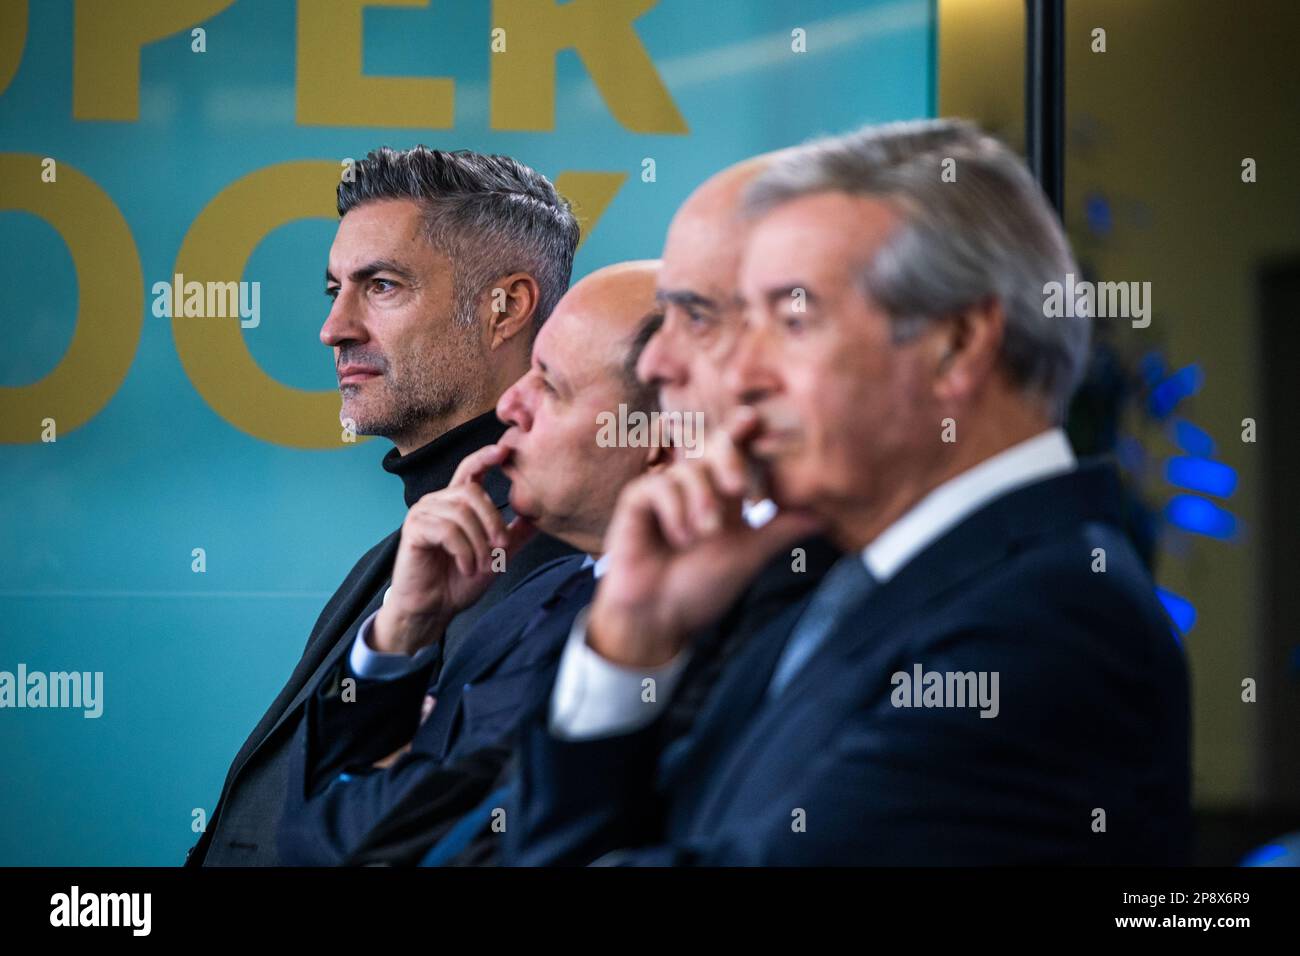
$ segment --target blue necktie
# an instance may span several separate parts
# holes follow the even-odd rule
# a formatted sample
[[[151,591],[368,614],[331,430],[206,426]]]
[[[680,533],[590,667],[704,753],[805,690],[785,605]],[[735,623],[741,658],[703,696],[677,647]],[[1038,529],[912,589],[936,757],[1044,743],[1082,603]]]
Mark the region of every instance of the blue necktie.
[[[769,700],[777,697],[822,644],[849,609],[865,600],[876,585],[875,580],[867,569],[861,553],[855,552],[844,556],[829,571],[796,624],[794,630],[779,659],[767,692]]]

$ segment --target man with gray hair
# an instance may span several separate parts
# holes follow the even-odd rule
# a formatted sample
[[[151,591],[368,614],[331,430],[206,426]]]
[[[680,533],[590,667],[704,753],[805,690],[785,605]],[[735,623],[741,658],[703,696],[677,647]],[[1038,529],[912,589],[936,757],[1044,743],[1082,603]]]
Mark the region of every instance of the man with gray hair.
[[[609,530],[607,571],[565,654],[594,652],[626,675],[623,693],[655,687],[636,719],[574,729],[553,709],[524,739],[519,800],[507,836],[512,861],[743,864],[962,864],[1183,861],[1189,822],[1186,664],[1148,576],[1121,528],[1117,476],[1109,464],[1077,461],[1059,423],[1087,356],[1089,320],[1046,318],[1042,288],[1076,270],[1062,228],[1020,159],[969,123],[937,120],[877,127],[811,144],[771,165],[748,189],[745,206],[751,225],[739,278],[746,320],[723,376],[738,405],[705,454],[627,486]],[[658,754],[655,725],[700,631],[744,586],[757,549],[773,554],[818,527],[846,552],[813,594],[754,631],[725,669],[686,737]],[[777,503],[786,534],[750,527],[741,517],[742,500],[765,493]]]
[[[529,368],[533,338],[567,288],[580,230],[568,205],[545,176],[509,157],[420,147],[401,151],[384,148],[371,152],[337,188],[338,227],[325,274],[325,291],[331,305],[319,339],[332,350],[342,400],[341,423],[356,433],[384,436],[396,446],[383,458],[383,469],[402,478],[406,507],[447,487],[462,459],[498,441],[506,427],[493,414],[500,395]],[[187,856],[188,865],[273,865],[279,862],[275,839],[287,794],[289,749],[313,687],[338,664],[366,618],[379,607],[392,574],[401,531],[391,533],[362,556],[321,613],[293,674],[235,757],[203,835]],[[542,534],[526,541],[528,529],[516,522],[494,579],[482,597],[452,620],[425,666],[430,677],[456,650],[457,641],[478,619],[536,567],[573,550]],[[483,507],[494,507],[509,522],[509,482],[497,468],[482,476]],[[341,489],[340,509],[349,505]]]

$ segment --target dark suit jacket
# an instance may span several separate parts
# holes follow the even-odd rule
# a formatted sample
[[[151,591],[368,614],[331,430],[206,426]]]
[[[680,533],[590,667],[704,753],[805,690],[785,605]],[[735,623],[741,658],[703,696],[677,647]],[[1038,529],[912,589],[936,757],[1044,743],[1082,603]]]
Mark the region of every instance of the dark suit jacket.
[[[295,741],[289,779],[288,802],[280,830],[281,862],[298,865],[336,865],[349,862],[377,828],[386,832],[390,820],[401,816],[405,826],[431,832],[474,797],[485,795],[493,780],[481,752],[500,748],[498,768],[510,752],[502,747],[528,709],[550,686],[556,659],[579,611],[589,602],[594,586],[590,570],[583,570],[584,556],[570,556],[541,567],[477,622],[431,683],[429,666],[392,680],[356,678],[345,659],[327,674],[308,701],[307,716]],[[371,764],[410,741],[412,749],[386,768],[377,771]],[[424,724],[417,723],[425,691],[436,698],[436,705]],[[340,691],[343,678],[355,679],[355,700],[345,700]],[[458,769],[457,762],[473,754],[476,758]]]
[[[688,732],[727,662],[744,648],[747,637],[811,593],[841,554],[828,539],[815,536],[800,541],[770,560],[721,618],[693,639],[693,653],[664,715],[657,721],[658,746],[666,747]],[[503,806],[517,786],[517,761],[497,758],[501,769],[494,781],[478,783],[472,791],[459,782],[462,778],[476,779],[491,767],[486,752],[458,768],[456,787],[443,786],[423,799],[437,802],[437,811],[423,810],[426,817],[435,811],[442,822],[452,813],[463,816],[453,833],[451,823],[444,823],[434,837],[448,836],[448,840],[437,844],[438,865],[471,866],[495,865],[502,860],[501,835],[486,807],[464,797],[491,792],[503,794]],[[527,720],[548,713],[552,687],[548,685],[533,703],[534,710],[521,719],[525,726]],[[422,852],[432,845],[426,830],[417,849]],[[358,854],[357,862],[372,861]],[[390,848],[387,859],[394,857]]]
[[[650,864],[886,864],[1180,863],[1185,859],[1189,824],[1188,687],[1183,655],[1142,564],[1120,529],[1118,480],[1110,467],[1085,463],[1077,471],[1013,491],[986,505],[927,547],[843,619],[778,698],[765,698],[770,674],[802,608],[797,604],[751,638],[721,677],[689,735],[664,748],[653,727],[620,737],[574,742],[556,740],[539,720],[524,735],[518,790],[505,840],[508,863],[563,863],[614,862]],[[999,714],[983,719],[976,708],[894,706],[892,675],[917,665],[938,672],[999,672]],[[1106,551],[1106,572],[1092,572],[1096,547]]]
[[[401,530],[392,533],[361,558],[321,612],[298,664],[285,685],[238,752],[229,769],[220,796],[203,834],[187,854],[186,865],[277,865],[276,836],[287,790],[289,745],[299,725],[309,693],[350,648],[359,624],[379,605],[391,574]],[[385,464],[386,469],[403,475],[408,506],[422,493],[444,486],[461,457],[497,440],[504,428],[490,413],[456,428],[414,455],[437,452],[433,473],[413,477]],[[507,562],[507,571],[494,580],[482,600],[453,620],[445,638],[451,647],[491,608],[540,565],[574,551],[551,537],[539,534]],[[486,475],[483,486],[496,507],[509,517],[509,481],[495,469]]]

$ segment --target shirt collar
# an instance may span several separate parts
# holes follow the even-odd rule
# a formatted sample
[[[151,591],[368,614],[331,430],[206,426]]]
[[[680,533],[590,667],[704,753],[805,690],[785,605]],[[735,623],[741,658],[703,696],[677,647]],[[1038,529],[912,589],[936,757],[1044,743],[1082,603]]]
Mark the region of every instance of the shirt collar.
[[[1077,462],[1065,433],[1059,428],[1052,428],[994,455],[938,486],[873,540],[861,553],[868,570],[879,583],[886,581],[926,547],[985,504],[1017,488],[1075,469]]]
[[[776,516],[778,509],[774,501],[770,499],[764,499],[754,502],[745,501],[742,505],[742,515],[747,524],[753,528],[761,528],[769,522]]]
[[[609,560],[609,555],[605,554],[598,558],[587,553],[582,568],[593,568],[593,577],[598,580],[601,578],[607,569]]]

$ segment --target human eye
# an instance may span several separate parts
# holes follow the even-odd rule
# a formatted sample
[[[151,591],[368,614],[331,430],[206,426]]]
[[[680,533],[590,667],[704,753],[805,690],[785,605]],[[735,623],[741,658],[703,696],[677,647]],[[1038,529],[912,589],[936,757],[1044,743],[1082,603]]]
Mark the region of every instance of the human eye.
[[[697,332],[704,332],[710,330],[716,326],[716,317],[709,312],[695,307],[685,307],[688,325]]]

